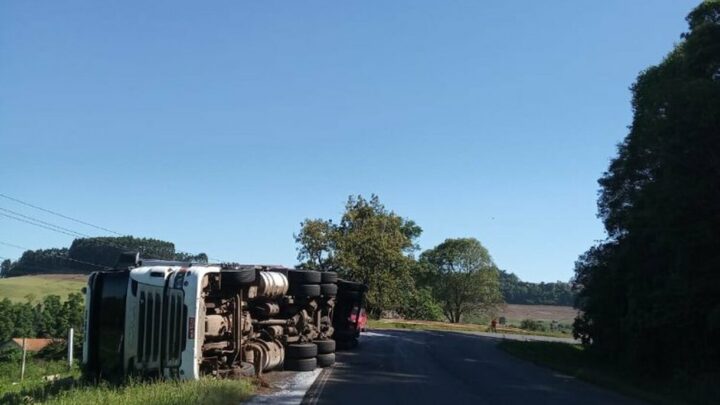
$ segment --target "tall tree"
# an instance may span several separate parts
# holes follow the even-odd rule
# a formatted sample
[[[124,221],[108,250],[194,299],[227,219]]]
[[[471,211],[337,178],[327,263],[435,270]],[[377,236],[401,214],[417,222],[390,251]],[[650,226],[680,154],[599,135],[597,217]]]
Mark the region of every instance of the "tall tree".
[[[492,260],[488,251],[476,238],[459,238],[457,239],[448,239],[436,247],[422,253],[420,258],[421,262],[426,263],[434,272],[434,295],[442,307],[445,316],[451,323],[457,323],[461,321],[462,317],[470,311],[487,312],[502,302],[499,281],[499,272]]]
[[[335,268],[333,261],[334,240],[338,236],[335,234],[336,229],[331,220],[313,219],[306,219],[301,224],[301,231],[293,237],[298,245],[298,259],[301,263],[301,267],[313,270],[327,271]]]
[[[608,240],[585,253],[576,264],[575,284],[579,292],[577,304],[583,315],[575,322],[575,333],[598,350],[616,356],[628,365],[650,372],[669,374],[680,369],[690,373],[711,373],[720,371],[720,191],[720,0],[704,1],[687,16],[689,31],[663,62],[642,72],[633,86],[633,121],[628,135],[618,148],[618,154],[600,180],[601,190],[598,206],[608,234]]]
[[[7,277],[10,272],[12,264],[12,261],[9,259],[5,259],[0,265],[0,278]]]
[[[295,237],[298,244],[299,260],[304,260],[305,267],[323,270],[335,269],[344,277],[362,282],[368,285],[367,304],[369,313],[377,318],[383,310],[401,310],[409,295],[414,293],[414,284],[411,273],[416,267],[411,254],[419,248],[415,241],[423,230],[412,221],[401,217],[386,208],[374,194],[369,200],[359,196],[352,196],[348,198],[343,216],[338,224],[323,220],[305,220],[300,231]]]

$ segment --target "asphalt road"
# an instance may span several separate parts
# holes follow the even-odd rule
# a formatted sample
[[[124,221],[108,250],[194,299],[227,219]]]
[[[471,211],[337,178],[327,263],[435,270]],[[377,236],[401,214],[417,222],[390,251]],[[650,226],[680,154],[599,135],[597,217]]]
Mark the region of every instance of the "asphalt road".
[[[351,352],[337,352],[337,365],[322,372],[305,396],[303,403],[308,404],[378,405],[387,404],[638,404],[639,402],[510,356],[496,347],[497,340],[490,337],[450,332],[406,331],[378,331],[365,334],[361,339],[360,347]]]

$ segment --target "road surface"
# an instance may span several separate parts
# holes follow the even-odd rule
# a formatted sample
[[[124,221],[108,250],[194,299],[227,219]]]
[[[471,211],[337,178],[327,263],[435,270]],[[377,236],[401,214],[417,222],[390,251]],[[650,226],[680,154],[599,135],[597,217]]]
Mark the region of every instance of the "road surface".
[[[303,404],[381,405],[386,404],[609,404],[638,404],[639,402],[510,356],[496,347],[497,340],[490,337],[450,332],[412,331],[375,331],[363,335],[360,347],[353,352],[337,352],[337,365],[322,372],[304,397]]]

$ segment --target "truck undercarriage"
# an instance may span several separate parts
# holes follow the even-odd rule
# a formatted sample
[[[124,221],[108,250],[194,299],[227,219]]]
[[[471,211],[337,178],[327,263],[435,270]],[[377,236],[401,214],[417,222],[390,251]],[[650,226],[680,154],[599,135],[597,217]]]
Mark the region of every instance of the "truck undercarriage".
[[[206,374],[222,378],[256,374],[277,369],[305,371],[334,364],[335,339],[354,340],[359,333],[356,320],[362,307],[366,286],[337,279],[337,273],[290,269],[274,266],[236,265],[211,265],[137,260],[128,266],[114,271],[96,272],[89,277],[86,295],[86,322],[83,358],[85,374],[92,379],[121,380],[129,376],[195,379]]]

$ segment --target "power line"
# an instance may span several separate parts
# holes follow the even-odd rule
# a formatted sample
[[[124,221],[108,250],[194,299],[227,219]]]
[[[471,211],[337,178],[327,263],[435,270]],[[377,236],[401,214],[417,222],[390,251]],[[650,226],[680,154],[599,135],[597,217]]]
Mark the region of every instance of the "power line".
[[[95,237],[63,227],[29,216],[10,210],[1,207],[0,210],[11,213],[16,216],[11,216],[7,214],[0,213],[0,215],[22,222],[26,223],[59,233],[74,237],[78,237],[95,238]],[[58,212],[37,206],[28,202],[0,193],[0,197],[16,202],[41,211],[85,225],[114,234],[118,236],[124,236],[123,234],[98,225],[67,216]],[[133,251],[138,248],[131,248],[106,241],[99,241],[95,239],[98,243],[124,250]]]
[[[29,248],[13,244],[1,241],[0,240],[0,244],[15,248],[23,250],[34,250]]]
[[[117,248],[122,250],[133,251],[136,249],[121,245],[112,242],[99,240],[98,238],[50,223],[42,220],[0,207],[0,210],[12,213],[12,215],[5,214],[0,211],[0,216],[2,216],[42,228],[77,238],[89,238],[94,239],[96,243]]]
[[[101,226],[95,225],[91,223],[67,216],[58,212],[43,208],[10,196],[0,193],[0,197],[16,202],[35,209],[78,223],[120,236],[122,236],[122,234]]]
[[[85,234],[66,228],[44,221],[27,215],[4,208],[0,207],[0,211],[4,211],[16,216],[27,219],[31,221],[58,229],[64,231],[76,234],[79,236],[88,237],[92,236]]]
[[[8,214],[0,213],[0,216],[2,216],[32,225],[63,234],[74,237],[78,237],[79,235],[67,232],[47,226],[27,220],[9,215]]]

